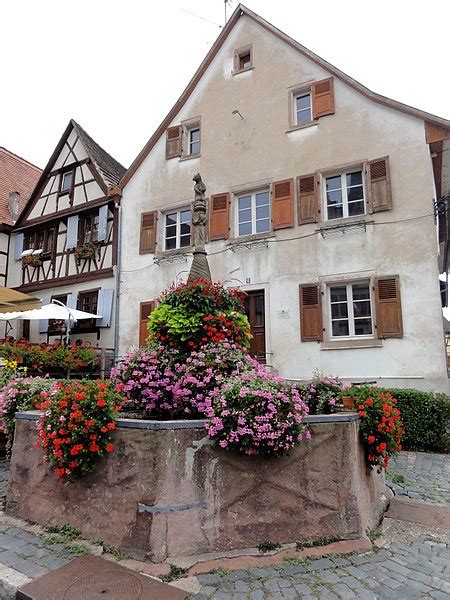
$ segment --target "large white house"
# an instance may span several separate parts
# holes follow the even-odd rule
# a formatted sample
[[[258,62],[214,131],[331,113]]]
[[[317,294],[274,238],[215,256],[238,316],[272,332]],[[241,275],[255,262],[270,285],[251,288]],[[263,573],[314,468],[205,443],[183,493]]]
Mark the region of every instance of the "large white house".
[[[448,160],[443,151],[450,139],[450,122],[372,92],[283,33],[244,6],[239,5],[183,93],[120,182],[123,195],[121,206],[119,353],[145,341],[145,323],[157,297],[171,282],[185,279],[192,259],[191,230],[192,176],[200,171],[210,199],[208,255],[213,279],[240,286],[248,293],[247,308],[254,335],[252,352],[283,375],[295,379],[310,378],[315,370],[340,376],[347,382],[372,381],[379,385],[448,390],[439,275],[447,266],[447,213],[435,218],[435,202],[448,192]]]
[[[118,182],[126,170],[93,140],[75,121],[71,120],[56,147],[14,227],[9,258],[8,285],[21,292],[32,293],[46,303],[54,299],[71,306],[103,317],[79,322],[73,332],[72,340],[78,339],[106,349],[113,349],[115,340],[114,315],[118,229]],[[35,341],[50,341],[61,335],[61,322],[43,320],[38,322],[24,321],[16,326],[23,329],[15,333]]]

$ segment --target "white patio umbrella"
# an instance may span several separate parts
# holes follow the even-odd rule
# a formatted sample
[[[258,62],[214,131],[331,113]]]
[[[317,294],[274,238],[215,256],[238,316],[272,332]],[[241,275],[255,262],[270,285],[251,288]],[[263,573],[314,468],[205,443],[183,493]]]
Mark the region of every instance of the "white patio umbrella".
[[[50,304],[43,305],[41,308],[25,311],[17,314],[16,319],[25,320],[50,320],[48,319],[62,320],[66,321],[67,325],[66,330],[66,342],[68,343],[69,334],[72,326],[77,320],[96,319],[101,318],[103,315],[94,314],[71,308],[56,300],[52,300]]]

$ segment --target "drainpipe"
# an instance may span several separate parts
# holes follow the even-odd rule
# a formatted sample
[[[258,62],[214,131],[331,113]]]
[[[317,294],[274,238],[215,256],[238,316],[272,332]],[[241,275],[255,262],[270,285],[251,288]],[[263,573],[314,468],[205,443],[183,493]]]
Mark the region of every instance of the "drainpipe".
[[[121,224],[121,200],[122,194],[121,189],[117,186],[113,186],[108,189],[108,197],[114,200],[115,216],[115,223],[116,225],[114,233],[116,237],[115,241],[116,247],[116,255],[115,290],[115,307],[114,330],[114,363],[115,365],[118,357],[119,331],[120,294],[121,255]]]

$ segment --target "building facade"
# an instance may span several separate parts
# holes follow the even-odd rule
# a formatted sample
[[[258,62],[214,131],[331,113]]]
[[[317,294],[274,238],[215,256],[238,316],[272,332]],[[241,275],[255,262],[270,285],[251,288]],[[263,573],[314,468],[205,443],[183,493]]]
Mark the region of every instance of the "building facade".
[[[209,194],[209,261],[213,279],[242,287],[247,293],[246,307],[254,335],[252,352],[284,376],[294,379],[310,378],[315,371],[341,376],[346,382],[374,381],[379,385],[448,390],[439,272],[447,268],[446,244],[439,238],[434,206],[437,199],[430,144],[432,129],[449,133],[450,122],[373,93],[242,6],[238,7],[180,98],[122,179],[119,335],[119,354],[144,342],[146,319],[161,291],[175,281],[186,280],[192,258],[190,217],[193,197],[193,174],[200,172]],[[441,236],[448,237],[441,224]]]
[[[45,304],[55,299],[71,307],[101,315],[102,318],[78,322],[72,333],[72,340],[78,339],[103,348],[114,349],[115,266],[117,261],[118,207],[119,199],[117,184],[125,172],[124,168],[95,142],[76,122],[71,120],[14,227],[9,256],[9,286],[23,292],[39,296]],[[25,329],[16,333],[35,341],[49,341],[61,335],[62,323],[50,321],[26,321],[17,326]]]

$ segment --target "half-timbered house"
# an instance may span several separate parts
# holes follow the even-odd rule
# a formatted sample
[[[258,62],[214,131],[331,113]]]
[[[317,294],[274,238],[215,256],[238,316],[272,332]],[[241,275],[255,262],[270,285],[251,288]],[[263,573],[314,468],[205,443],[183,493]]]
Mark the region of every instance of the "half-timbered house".
[[[77,323],[72,333],[72,339],[80,339],[105,348],[114,348],[114,326],[115,268],[117,257],[118,208],[119,198],[117,184],[126,170],[93,140],[75,121],[71,120],[50,159],[15,225],[10,252],[9,285],[20,291],[37,295],[46,303],[55,298],[68,306],[101,315],[102,319],[94,319]],[[23,335],[34,341],[48,340],[61,334],[61,323],[49,321],[31,322],[24,321]]]
[[[157,296],[172,282],[186,277],[192,258],[190,227],[193,175],[200,171],[210,199],[209,260],[213,278],[234,286],[238,281],[247,293],[247,309],[254,335],[252,352],[285,376],[295,379],[310,378],[315,370],[341,376],[346,382],[363,381],[392,385],[448,390],[439,275],[447,266],[447,218],[437,226],[435,213],[436,191],[432,160],[437,174],[442,163],[448,180],[448,155],[435,153],[437,142],[450,139],[450,121],[374,93],[291,38],[247,8],[239,5],[180,97],[123,177],[119,339],[120,353],[146,340],[145,322]]]

